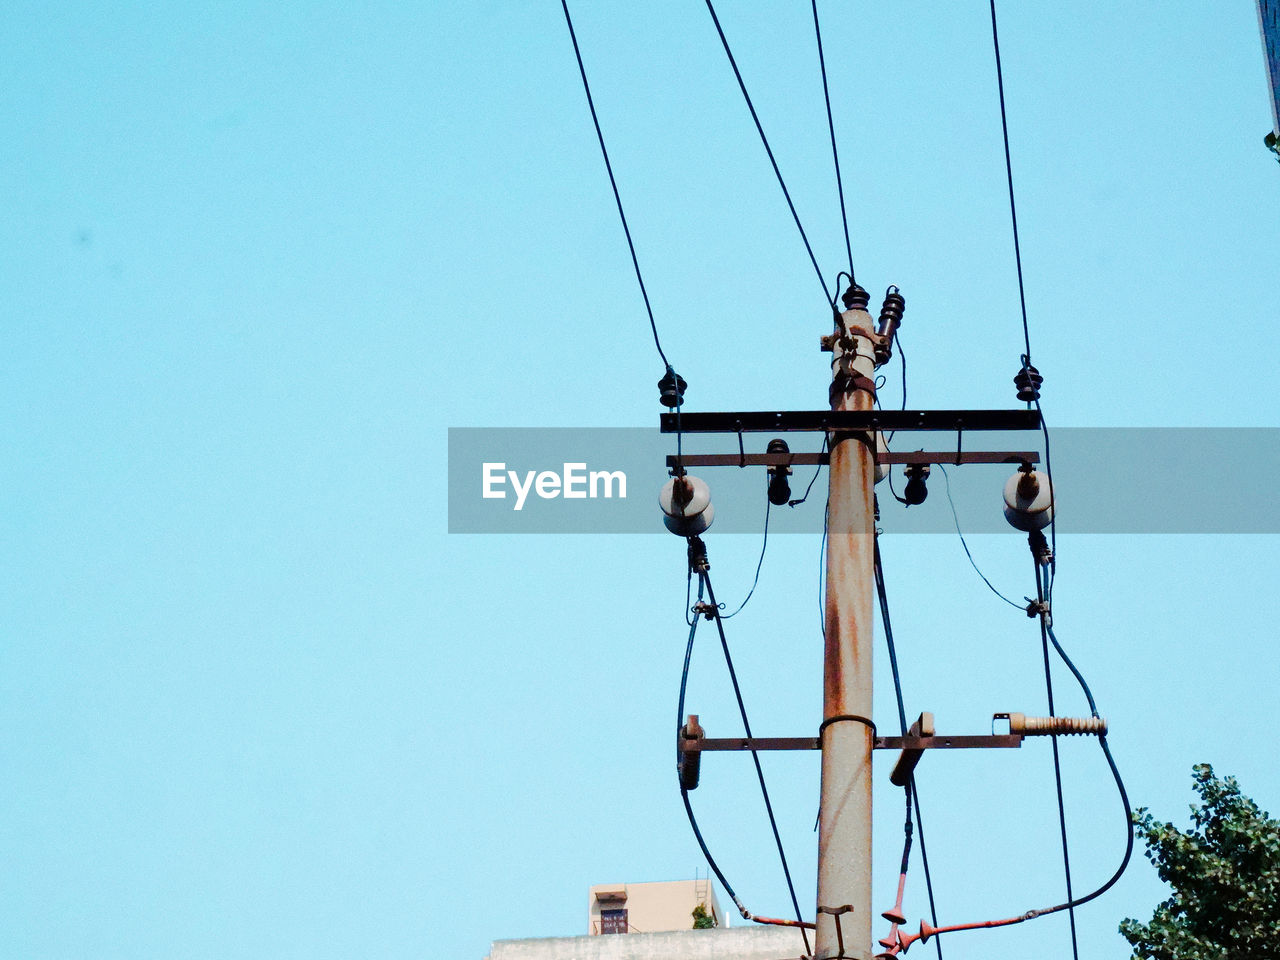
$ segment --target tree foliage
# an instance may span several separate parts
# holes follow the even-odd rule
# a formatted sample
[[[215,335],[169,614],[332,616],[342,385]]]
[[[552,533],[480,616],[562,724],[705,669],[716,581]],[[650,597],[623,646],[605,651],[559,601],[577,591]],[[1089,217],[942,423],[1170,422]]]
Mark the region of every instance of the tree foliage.
[[[706,907],[705,903],[699,903],[692,912],[693,922],[693,929],[708,929],[716,927],[715,919],[709,913]]]
[[[1172,823],[1158,823],[1145,808],[1135,812],[1134,820],[1147,845],[1146,856],[1155,866],[1161,879],[1172,887],[1172,895],[1158,906],[1148,924],[1126,918],[1119,930],[1133,947],[1133,957],[1148,960],[1270,960],[1280,957],[1280,824],[1242,793],[1235,778],[1219,779],[1207,763],[1193,767],[1194,787],[1201,801],[1192,805],[1192,829],[1180,832]]]

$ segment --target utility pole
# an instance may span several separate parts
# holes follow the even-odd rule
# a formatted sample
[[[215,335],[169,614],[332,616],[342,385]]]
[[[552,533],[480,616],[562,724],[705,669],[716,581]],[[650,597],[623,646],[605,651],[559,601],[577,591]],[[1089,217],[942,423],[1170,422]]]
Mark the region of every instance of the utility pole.
[[[676,746],[682,789],[696,789],[703,751],[821,750],[821,771],[815,960],[868,960],[878,954],[872,947],[872,750],[900,750],[890,782],[909,790],[913,768],[928,749],[1018,747],[1025,736],[1071,733],[1106,734],[1104,721],[995,715],[1010,721],[1008,735],[936,737],[930,713],[900,736],[877,736],[872,720],[875,572],[875,483],[894,465],[903,465],[909,479],[903,502],[919,504],[924,498],[923,480],[930,464],[1015,463],[1022,467],[1005,486],[1006,519],[1020,530],[1037,530],[1049,523],[1053,497],[1032,468],[1040,454],[1030,450],[961,450],[963,432],[1041,429],[1039,410],[878,410],[875,406],[875,369],[888,361],[905,304],[897,287],[889,287],[877,322],[872,323],[867,291],[853,283],[843,296],[844,312],[835,316],[836,332],[822,338],[823,349],[833,352],[829,410],[663,413],[660,420],[663,433],[737,435],[738,454],[679,453],[666,459],[671,474],[661,498],[668,528],[685,537],[705,532],[712,519],[707,484],[685,473],[685,467],[768,467],[772,500],[775,486],[793,465],[829,464],[824,631],[823,719],[817,737],[709,739],[693,715],[678,729]],[[1028,917],[938,928],[922,920],[919,933],[902,933],[901,899],[906,867],[899,878],[899,902],[883,916],[893,924],[881,943],[890,957],[938,933],[1020,922]],[[793,453],[781,439],[770,440],[765,454],[746,453],[743,433],[824,432],[829,452]],[[891,452],[881,443],[880,431],[956,433],[955,450]],[[1015,380],[1021,399],[1035,399],[1038,374],[1027,365]],[[761,923],[811,926],[799,917],[794,921],[753,915],[734,897],[744,917]],[[664,377],[663,390],[678,398],[679,384]],[[686,495],[678,499],[673,492],[682,479]]]
[[[826,564],[823,717],[821,732],[821,781],[816,924],[816,958],[870,957],[872,940],[871,878],[873,707],[873,634],[875,434],[832,431],[829,435],[829,481]],[[871,411],[874,407],[875,329],[867,309],[867,292],[855,286],[839,319],[840,329],[831,340],[833,377],[829,394],[832,411]]]

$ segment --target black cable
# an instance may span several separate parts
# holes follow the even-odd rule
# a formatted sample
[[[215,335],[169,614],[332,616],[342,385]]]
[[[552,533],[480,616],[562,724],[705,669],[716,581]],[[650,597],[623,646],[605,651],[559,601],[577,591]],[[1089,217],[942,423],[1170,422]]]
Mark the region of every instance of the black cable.
[[[834,307],[836,301],[827,290],[823,272],[818,264],[811,245],[799,217],[744,82],[711,0],[706,0],[706,5],[711,15],[714,25],[738,83],[741,92],[747,105],[795,223],[823,289],[824,297],[830,306]]]
[[[838,155],[831,103],[816,0],[811,0],[816,40],[823,86],[824,97],[834,164],[844,236],[849,265],[850,283],[854,284],[854,269],[848,220],[842,183],[841,170]]]
[[[752,585],[747,595],[737,609],[732,613],[723,615],[722,619],[729,619],[741,612],[751,598],[758,583],[760,574],[768,543],[769,523],[772,502],[766,498],[766,510],[764,522],[764,529],[761,550]]]
[[[912,845],[912,816],[914,807],[916,825],[920,840],[920,850],[922,866],[925,873],[926,887],[932,924],[937,926],[937,914],[920,810],[920,804],[913,772],[905,791],[906,799],[905,803],[904,846],[900,872],[906,874],[909,863],[909,856]],[[885,633],[895,691],[901,734],[907,736],[906,714],[883,572],[882,560],[877,535],[874,542],[874,576],[881,615],[882,625]],[[938,958],[942,960],[940,941],[934,940]]]
[[[719,612],[709,574],[704,570],[699,572],[701,581],[705,585],[729,675],[742,720],[745,734],[748,739],[753,738],[750,725]],[[803,918],[768,792],[757,749],[751,749],[751,753],[767,814],[798,923],[802,922]],[[805,943],[806,953],[811,952],[807,934],[802,926],[801,930]]]
[[[1088,685],[1084,678],[1073,662],[1067,655],[1058,641],[1050,624],[1046,624],[1047,633],[1050,641],[1064,663],[1068,668],[1080,685],[1088,703],[1093,717],[1097,718],[1099,715],[1094,698]]]
[[[996,67],[1009,200],[1025,349],[1022,359],[1024,367],[1029,366],[1031,359],[1031,347],[1020,245],[1008,129],[1008,125],[997,23],[995,0],[989,0],[992,29],[993,45]],[[1056,518],[1051,518],[1050,529],[1050,543],[1053,553],[1050,563],[1050,571],[1045,590],[1046,598],[1051,602],[1054,582],[1056,575]],[[1043,413],[1038,395],[1033,402],[1040,416],[1046,451],[1045,456],[1046,472],[1050,485],[1051,504],[1056,493],[1053,489],[1048,430],[1044,422]]]
[[[1017,923],[1066,910],[1072,910],[1096,899],[1113,887],[1126,870],[1131,859],[1135,843],[1135,829],[1130,813],[1130,802],[1122,778],[1110,749],[1106,734],[1099,734],[1098,740],[1117,789],[1126,826],[1126,847],[1119,866],[1106,881],[1086,895],[1043,909],[1033,909],[1006,923]],[[1052,627],[1042,613],[1041,620],[1051,644],[1081,686],[1094,717],[1099,716],[1092,693],[1082,675],[1067,655],[1053,633]],[[936,936],[957,931],[945,929],[937,932]]]
[[[642,276],[635,248],[623,207],[618,186],[614,175],[588,82],[583,61],[567,4],[567,0],[562,0],[562,8],[569,31],[581,77],[599,143],[628,245],[636,276],[644,302],[656,347],[662,361],[669,371],[673,372],[660,342],[653,313]]]
[[[750,913],[739,899],[711,854],[698,826],[688,795],[688,791],[681,782],[680,789],[683,804],[696,840],[709,866],[744,918],[750,918]],[[683,665],[678,702],[677,721],[677,732],[682,728],[685,721],[684,714],[688,678],[695,637],[700,616],[696,614],[691,623]],[[699,576],[698,602],[703,598],[703,579]]]
[[[1068,838],[1058,744],[1058,737],[1055,733],[1051,738],[1055,785],[1058,808],[1067,899],[1073,958],[1078,959],[1078,943],[1070,863]],[[1056,717],[1051,671],[1046,617],[1042,615],[1040,619],[1040,627],[1049,717]],[[1039,562],[1036,562],[1036,576],[1037,598],[1042,604],[1045,599]]]
[[[1031,351],[1025,292],[1021,259],[1015,197],[1008,130],[1008,126],[997,25],[995,0],[990,0],[990,8],[993,42],[996,65],[1009,198],[1012,226],[1026,355],[1029,362]]]
[[[932,924],[936,927],[938,923],[930,868],[927,856],[927,846],[915,777],[913,772],[910,782],[910,788],[915,800],[915,815],[917,832],[919,836],[921,861],[925,877],[927,896],[929,904]],[[942,960],[942,955],[940,939],[935,939],[935,944],[938,960]]]
[[[793,508],[807,500],[810,492],[821,470],[823,465],[820,461],[816,466],[813,474],[801,498],[788,501],[788,506]],[[819,458],[827,449],[827,438],[824,434],[824,438],[819,453]]]
[[[874,541],[874,577],[880,610],[882,625],[885,633],[900,725],[901,736],[907,736],[907,727],[905,707],[896,652],[896,647],[893,636],[883,572],[881,555],[877,535]]]
[[[1076,901],[1074,905],[1078,906],[1099,896],[1111,887],[1124,872],[1130,859],[1134,844],[1134,823],[1129,815],[1130,805],[1124,785],[1110,751],[1106,736],[1104,733],[1099,739],[1103,752],[1116,783],[1125,815],[1127,827],[1127,841],[1126,850],[1120,866],[1111,878],[1096,890]],[[1050,641],[1059,656],[1080,685],[1088,703],[1093,717],[1099,717],[1095,699],[1084,677],[1058,641],[1051,625],[1046,618],[1041,617]]]
[[[949,483],[949,475],[944,465],[938,464],[944,476],[946,496],[950,505],[956,530],[965,553],[972,567],[987,586],[994,594],[1005,602],[1016,608],[1025,612],[1025,607],[1009,598],[998,590],[982,572],[973,559],[964,536],[961,530]]]
[[[820,543],[819,570],[819,590],[818,601],[821,629],[825,644],[826,636],[825,622],[826,616],[825,591],[826,584],[825,555],[828,535],[829,517],[829,499],[824,511],[824,524],[822,537]]]
[[[690,597],[690,593],[693,569],[690,564],[687,575],[686,586],[686,600],[684,614],[686,625],[693,626],[697,618],[696,613],[691,620],[690,615],[691,610]]]
[[[1056,491],[1053,484],[1050,449],[1049,433],[1038,396],[1034,403],[1040,418],[1041,429],[1045,444],[1045,460],[1046,476],[1049,483],[1051,516],[1049,525],[1051,554],[1045,592],[1047,601],[1051,606],[1054,583],[1056,579],[1056,507],[1055,503]]]

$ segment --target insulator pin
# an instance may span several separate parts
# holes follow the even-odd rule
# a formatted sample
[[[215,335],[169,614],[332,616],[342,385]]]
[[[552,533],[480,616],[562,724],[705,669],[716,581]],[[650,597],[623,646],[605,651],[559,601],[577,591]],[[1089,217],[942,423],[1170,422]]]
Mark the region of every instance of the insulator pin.
[[[700,534],[709,528],[714,518],[714,509],[710,500],[709,486],[699,478],[687,474],[669,479],[661,489],[659,498],[660,506],[664,514],[664,523],[671,532],[680,536],[691,537]]]
[[[767,472],[769,479],[767,490],[768,500],[774,505],[785,505],[789,501],[791,494],[788,477],[792,472],[790,467],[784,464],[769,467]],[[769,441],[766,450],[767,454],[789,454],[789,448],[786,442],[778,437]]]
[[[687,385],[686,381],[676,373],[669,365],[665,374],[658,382],[660,390],[660,402],[664,407],[673,408],[681,406],[683,402],[683,398]]]
[[[1023,367],[1014,378],[1014,383],[1017,388],[1017,399],[1022,402],[1031,403],[1037,401],[1040,397],[1040,388],[1044,379],[1037,369],[1025,360]]]
[[[867,291],[858,284],[853,283],[845,292],[842,296],[842,301],[846,310],[866,310],[869,303],[869,295]]]
[[[1003,490],[1004,514],[1008,523],[1016,529],[1029,533],[1046,528],[1053,519],[1056,506],[1051,485],[1047,474],[1030,469],[1028,464],[1008,479]]]

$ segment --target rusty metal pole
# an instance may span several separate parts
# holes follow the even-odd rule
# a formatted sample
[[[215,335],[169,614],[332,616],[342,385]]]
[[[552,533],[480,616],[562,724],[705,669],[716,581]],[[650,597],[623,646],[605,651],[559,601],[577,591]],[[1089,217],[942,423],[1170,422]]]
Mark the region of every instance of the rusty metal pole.
[[[871,872],[871,772],[874,731],[871,725],[874,562],[874,437],[832,433],[829,438],[830,453],[826,568],[824,686],[816,929],[816,957],[821,960],[842,955],[863,960],[872,956]],[[851,308],[840,315],[840,328],[833,340],[833,379],[830,396],[832,410],[871,410],[874,404],[874,325],[867,309],[867,292],[855,287]]]

